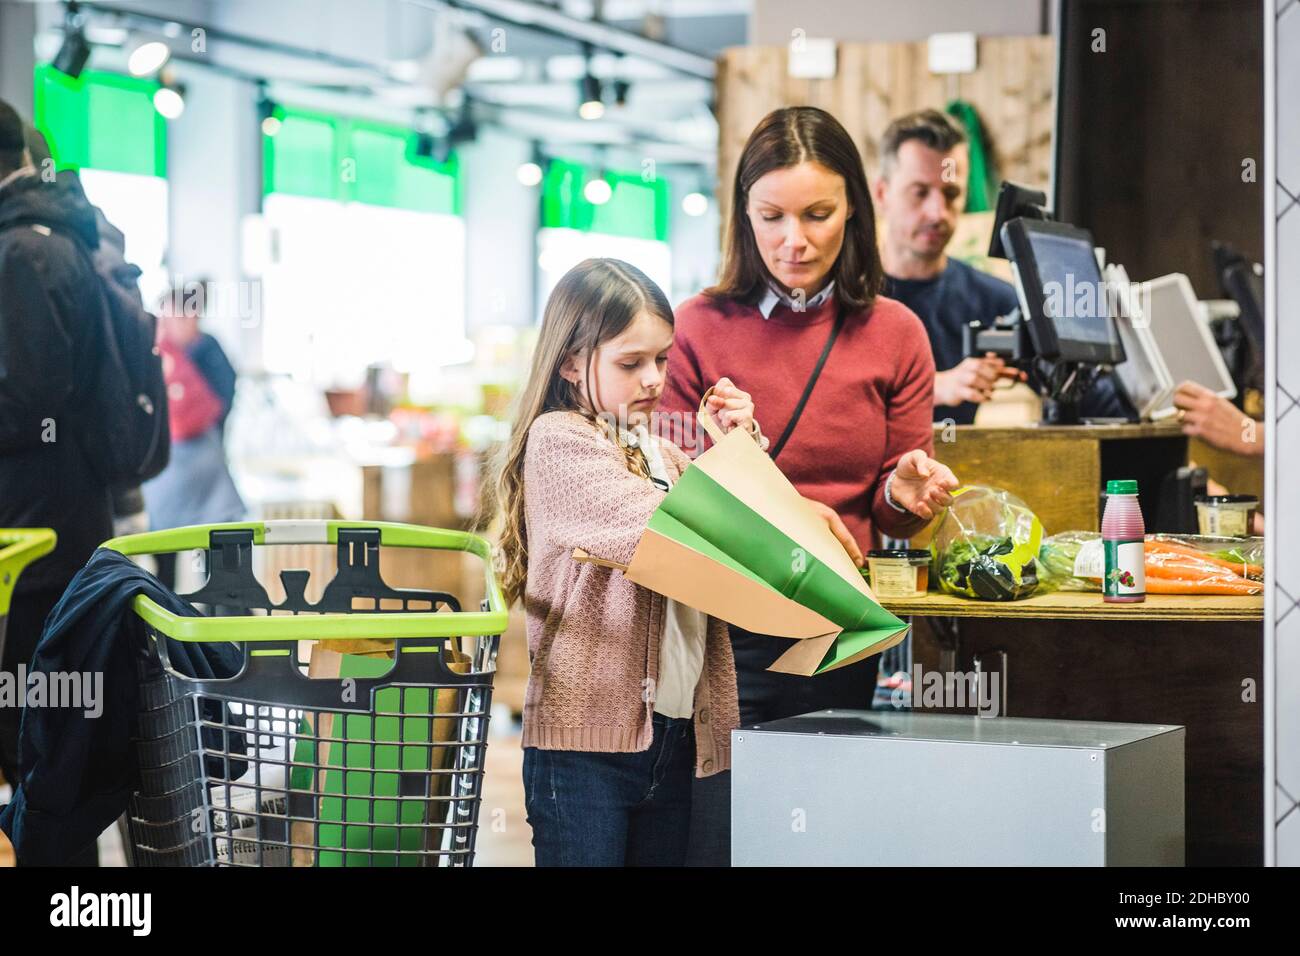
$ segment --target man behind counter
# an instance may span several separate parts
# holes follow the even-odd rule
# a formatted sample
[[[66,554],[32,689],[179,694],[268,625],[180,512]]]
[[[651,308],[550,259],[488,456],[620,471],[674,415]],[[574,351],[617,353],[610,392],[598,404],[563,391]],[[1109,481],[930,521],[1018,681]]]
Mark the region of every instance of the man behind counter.
[[[927,329],[936,365],[934,420],[973,424],[978,404],[988,400],[999,378],[1024,380],[1024,374],[992,355],[977,359],[963,354],[962,328],[975,320],[986,326],[1018,305],[1014,286],[945,254],[965,205],[969,158],[966,135],[952,119],[937,110],[925,109],[902,116],[891,123],[880,141],[880,176],[873,185],[873,198],[885,230],[880,250],[886,275],[885,294],[904,303],[918,315]],[[1091,417],[1130,417],[1109,376],[1101,376],[1082,402],[1081,414]]]

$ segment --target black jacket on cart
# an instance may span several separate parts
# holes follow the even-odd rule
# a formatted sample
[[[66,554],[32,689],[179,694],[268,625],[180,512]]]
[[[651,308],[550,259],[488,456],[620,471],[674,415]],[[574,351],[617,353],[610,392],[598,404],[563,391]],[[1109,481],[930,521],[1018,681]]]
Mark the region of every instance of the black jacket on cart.
[[[11,838],[19,865],[63,865],[86,848],[126,810],[129,796],[140,784],[132,738],[137,724],[139,680],[135,660],[146,650],[147,634],[131,606],[136,595],[143,594],[177,615],[197,616],[195,609],[123,555],[101,547],[75,577],[48,617],[29,674],[102,674],[102,697],[92,709],[100,713],[88,717],[84,699],[75,706],[31,706],[24,709],[20,733],[19,776],[11,802],[0,813],[0,828]],[[167,641],[172,667],[187,676],[205,679],[234,676],[243,665],[243,652],[234,644]],[[220,750],[223,736],[219,730],[205,733],[205,746]],[[229,723],[221,705],[211,703],[211,720]],[[242,735],[230,734],[229,745],[233,752],[244,753]],[[215,775],[227,772],[221,757],[208,770]],[[240,761],[231,761],[230,771],[235,777],[245,771]]]
[[[101,373],[106,321],[99,277],[71,234],[93,251],[99,244],[96,216],[74,176],[61,176],[54,183],[30,172],[12,177],[0,189],[0,527],[51,527],[59,534],[56,550],[27,569],[17,584],[17,593],[63,587],[112,531],[110,489],[95,475],[83,446],[81,431]]]

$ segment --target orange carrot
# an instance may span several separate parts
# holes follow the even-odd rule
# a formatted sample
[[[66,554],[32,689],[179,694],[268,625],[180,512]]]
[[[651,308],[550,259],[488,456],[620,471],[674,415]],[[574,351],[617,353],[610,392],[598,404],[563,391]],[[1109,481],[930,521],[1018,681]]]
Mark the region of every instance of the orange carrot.
[[[1202,582],[1161,578],[1148,578],[1146,582],[1146,592],[1152,594],[1240,595],[1255,595],[1261,593],[1263,584],[1239,578],[1234,581],[1226,578]]]
[[[1155,551],[1171,552],[1205,561],[1219,566],[1234,573],[1245,576],[1263,577],[1263,566],[1246,563],[1239,563],[1226,561],[1192,547],[1169,541],[1145,541],[1145,551],[1149,554]]]
[[[1156,577],[1193,579],[1210,578],[1241,578],[1241,576],[1216,565],[1181,556],[1172,556],[1160,554],[1148,554],[1144,564],[1147,575]]]

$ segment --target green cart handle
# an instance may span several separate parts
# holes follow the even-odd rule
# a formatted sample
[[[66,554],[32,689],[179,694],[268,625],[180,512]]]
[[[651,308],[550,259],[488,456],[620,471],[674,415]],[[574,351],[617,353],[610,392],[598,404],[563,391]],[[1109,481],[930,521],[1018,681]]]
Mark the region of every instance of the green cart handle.
[[[28,565],[53,550],[57,542],[57,533],[51,528],[30,529],[0,529],[0,618],[8,614],[13,590],[19,576]]]
[[[187,617],[171,613],[143,594],[136,597],[133,606],[136,613],[156,630],[176,640],[207,642],[285,641],[290,640],[381,639],[501,635],[508,625],[508,611],[494,572],[491,547],[485,538],[467,532],[388,522],[313,520],[277,520],[273,521],[222,523],[187,527],[112,538],[101,546],[128,556],[209,548],[211,531],[251,530],[255,545],[337,544],[339,529],[357,528],[379,530],[381,546],[468,551],[483,561],[487,612],[343,613],[241,617]]]

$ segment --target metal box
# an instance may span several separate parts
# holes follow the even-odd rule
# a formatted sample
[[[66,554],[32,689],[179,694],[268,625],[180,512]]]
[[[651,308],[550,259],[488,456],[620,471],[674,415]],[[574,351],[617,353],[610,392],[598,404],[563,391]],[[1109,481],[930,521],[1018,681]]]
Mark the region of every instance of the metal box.
[[[1180,726],[848,710],[823,711],[732,731],[732,865],[1175,866],[1184,865],[1184,728]]]

